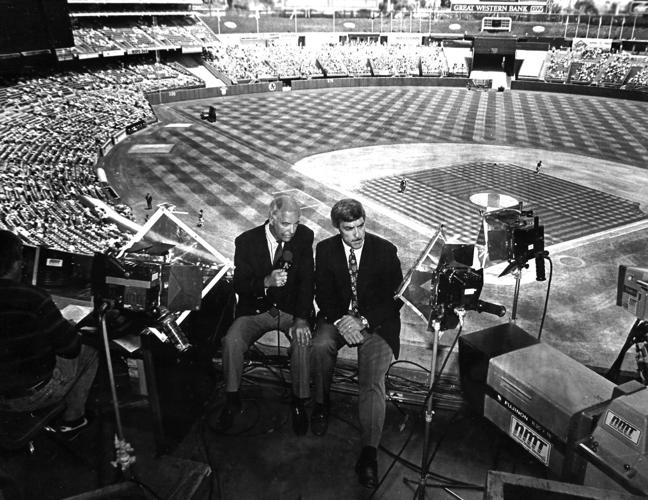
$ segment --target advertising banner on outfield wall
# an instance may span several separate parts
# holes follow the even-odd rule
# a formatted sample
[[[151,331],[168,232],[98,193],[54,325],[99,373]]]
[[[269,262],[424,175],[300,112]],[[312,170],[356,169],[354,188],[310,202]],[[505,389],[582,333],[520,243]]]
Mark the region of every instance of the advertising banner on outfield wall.
[[[500,13],[504,14],[529,13],[544,13],[546,6],[546,2],[518,2],[514,1],[508,2],[502,1],[496,2],[490,1],[468,0],[459,0],[451,2],[451,11],[456,12],[483,13],[487,14]]]
[[[572,46],[573,50],[582,50],[586,48],[591,50],[598,49],[605,51],[609,51],[612,46],[612,39],[594,38],[577,38],[573,38]]]
[[[283,90],[283,85],[281,81],[271,81],[260,83],[234,85],[215,88],[182,89],[167,91],[150,92],[145,94],[150,104],[154,105],[162,103],[176,102],[185,100],[202,99],[255,93],[272,92],[279,92]]]

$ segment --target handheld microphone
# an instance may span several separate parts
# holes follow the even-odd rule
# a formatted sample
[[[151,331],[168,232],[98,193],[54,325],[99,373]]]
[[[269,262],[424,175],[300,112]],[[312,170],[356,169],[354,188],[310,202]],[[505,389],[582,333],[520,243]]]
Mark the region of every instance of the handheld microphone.
[[[286,249],[284,249],[282,253],[282,255],[279,262],[280,266],[280,269],[288,271],[292,265],[293,261],[293,254],[290,250]]]
[[[499,317],[503,317],[506,313],[506,307],[496,304],[480,300],[478,300],[476,309],[478,313],[484,312],[495,315]]]
[[[539,219],[536,215],[534,218],[534,230],[536,238],[534,242],[533,249],[535,255],[536,275],[536,281],[546,281],[544,260],[545,256],[544,245],[544,227],[539,225]]]

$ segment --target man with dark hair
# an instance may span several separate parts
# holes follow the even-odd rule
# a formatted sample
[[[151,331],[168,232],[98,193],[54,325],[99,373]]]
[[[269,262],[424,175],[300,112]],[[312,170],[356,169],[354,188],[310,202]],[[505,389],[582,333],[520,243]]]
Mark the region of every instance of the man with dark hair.
[[[308,426],[304,403],[310,397],[309,376],[310,321],[313,307],[313,231],[299,222],[301,211],[296,199],[287,195],[279,195],[272,200],[267,221],[262,225],[242,233],[235,240],[234,270],[233,287],[239,298],[236,308],[236,318],[223,339],[223,368],[226,385],[226,405],[220,417],[221,428],[226,429],[232,426],[235,416],[241,412],[242,407],[239,392],[243,370],[244,354],[252,344],[268,331],[277,330],[287,332],[291,345],[290,361],[293,394],[292,415],[293,428],[296,434],[302,435],[306,433]]]
[[[72,324],[65,320],[47,292],[31,285],[21,283],[22,271],[22,241],[10,231],[0,230],[0,409],[15,412],[31,411],[50,406],[62,400],[67,404],[60,423],[54,427],[61,433],[75,432],[86,426],[85,405],[97,370],[98,355],[96,350],[81,344],[79,336]]]
[[[329,395],[338,351],[343,345],[358,346],[359,414],[362,450],[355,466],[361,484],[372,489],[377,485],[377,448],[380,442],[386,411],[384,379],[393,355],[397,357],[399,352],[400,312],[401,302],[394,299],[394,294],[403,278],[396,247],[384,239],[365,231],[366,214],[360,202],[352,199],[343,199],[336,203],[331,210],[331,221],[339,234],[322,241],[316,246],[315,297],[319,310],[312,348],[312,360],[315,392],[311,423],[312,433],[323,436],[327,431],[330,402]]]

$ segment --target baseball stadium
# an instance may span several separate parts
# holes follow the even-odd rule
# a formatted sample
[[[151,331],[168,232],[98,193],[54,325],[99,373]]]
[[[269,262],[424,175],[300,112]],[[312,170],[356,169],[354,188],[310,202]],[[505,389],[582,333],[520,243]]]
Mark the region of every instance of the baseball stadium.
[[[648,244],[648,20],[642,0],[625,3],[460,0],[408,3],[365,0],[227,4],[195,0],[0,0],[0,229],[14,234],[22,245],[20,285],[44,289],[84,344],[97,350],[97,374],[87,396],[85,424],[69,435],[51,430],[66,410],[62,403],[17,413],[9,408],[11,400],[33,395],[0,383],[0,498],[328,499],[333,498],[644,498],[648,493],[648,390]],[[242,292],[237,275],[246,269],[239,236],[259,226],[275,227],[277,199],[297,204],[298,223],[313,232],[315,294],[309,332],[316,339],[321,323],[319,243],[345,234],[331,210],[341,199],[361,202],[363,228],[395,247],[403,279],[391,292],[400,317],[399,350],[383,377],[384,425],[372,471],[363,470],[358,454],[364,443],[362,346],[339,343],[323,434],[316,430],[316,397],[305,399],[306,429],[299,432],[293,392],[294,328],[271,327],[245,348],[239,409],[233,426],[222,426],[230,392],[223,343],[241,316]],[[12,314],[15,303],[0,294],[0,360],[3,377],[16,375],[29,353],[12,360],[11,331],[23,329]],[[303,264],[287,249],[272,270],[296,274]],[[368,336],[380,336],[368,312]],[[376,267],[371,278],[382,284],[385,270]]]

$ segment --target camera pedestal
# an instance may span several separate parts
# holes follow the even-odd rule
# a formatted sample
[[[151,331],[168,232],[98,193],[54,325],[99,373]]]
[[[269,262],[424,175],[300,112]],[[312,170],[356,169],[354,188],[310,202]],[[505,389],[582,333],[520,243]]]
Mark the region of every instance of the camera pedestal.
[[[429,390],[425,402],[424,414],[425,420],[424,438],[419,480],[415,481],[404,477],[403,480],[406,484],[418,484],[414,494],[416,499],[425,500],[426,487],[434,487],[443,488],[445,491],[450,492],[447,488],[452,485],[433,484],[427,483],[430,476],[429,467],[431,463],[430,454],[430,444],[432,433],[432,422],[434,414],[433,404],[434,394],[434,387],[437,377],[436,373],[437,359],[441,327],[441,322],[438,318],[430,321],[432,328],[433,335],[432,340],[432,355],[430,363]],[[461,334],[463,326],[463,321],[466,311],[462,307],[455,310],[459,318],[459,329],[445,359],[440,368],[438,377],[441,376],[451,353]]]
[[[130,467],[135,461],[135,456],[131,454],[134,450],[124,438],[123,429],[117,394],[110,349],[105,314],[105,310],[100,310],[100,319],[103,343],[105,352],[112,399],[114,413],[117,430],[115,438],[115,461],[110,463],[115,467],[119,467],[123,473],[128,471]]]

